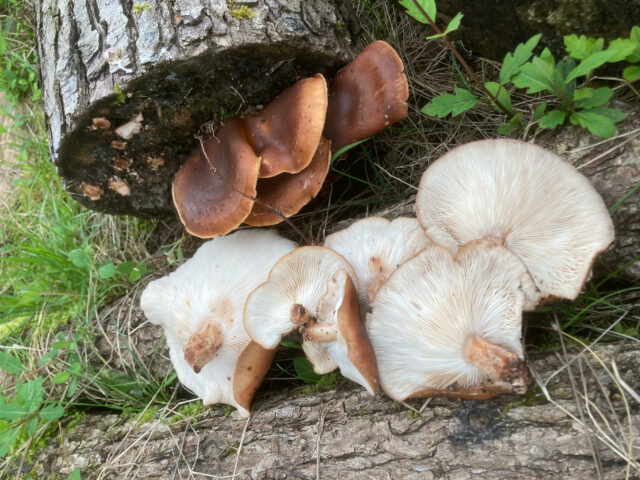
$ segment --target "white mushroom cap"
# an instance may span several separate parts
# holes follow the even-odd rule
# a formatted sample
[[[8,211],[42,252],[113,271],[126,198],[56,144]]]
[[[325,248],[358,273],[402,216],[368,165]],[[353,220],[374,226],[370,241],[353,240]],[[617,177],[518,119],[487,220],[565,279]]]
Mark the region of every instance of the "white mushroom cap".
[[[311,246],[298,248],[278,261],[269,274],[268,280],[253,291],[247,300],[244,313],[244,321],[246,329],[251,338],[265,348],[272,349],[277,347],[282,337],[298,327],[291,320],[291,309],[296,305],[302,305],[312,316],[316,316],[318,306],[334,273],[341,269],[346,270],[356,286],[357,279],[352,268],[344,258],[333,251],[323,247]]]
[[[243,230],[224,237],[218,237],[203,244],[193,257],[169,275],[149,283],[141,297],[141,307],[150,321],[164,327],[173,365],[181,382],[201,398],[205,405],[224,403],[235,406],[243,416],[247,416],[251,398],[270,362],[265,366],[255,366],[252,371],[249,361],[255,357],[270,357],[274,354],[256,346],[250,339],[244,328],[242,315],[245,301],[250,292],[267,279],[269,271],[278,259],[295,248],[295,243],[280,237],[275,231],[261,230]],[[198,368],[197,374],[185,359],[185,348],[191,340],[209,330],[216,331],[215,341],[218,346],[214,358]],[[243,368],[242,375],[237,371],[239,358]]]
[[[468,143],[454,149],[432,164],[423,175],[416,201],[417,217],[431,240],[455,253],[460,246],[472,240],[489,236],[503,239],[506,246],[524,262],[540,292],[541,299],[547,297],[576,298],[586,280],[596,256],[612,242],[614,237],[613,225],[606,206],[589,181],[572,166],[553,153],[532,144],[514,140],[495,139]]]
[[[324,245],[345,257],[355,270],[359,283],[359,293],[361,308],[364,313],[380,287],[394,269],[426,248],[430,243],[419,223],[415,218],[397,218],[392,221],[379,217],[366,217],[354,223],[347,228],[327,236]]]
[[[470,243],[458,251],[455,258],[446,248],[433,245],[396,269],[378,292],[367,317],[366,328],[377,358],[381,387],[393,399],[401,401],[410,396],[433,395],[430,389],[465,389],[499,383],[503,391],[520,390],[522,377],[521,312],[526,299],[524,291],[533,289],[532,282],[521,261],[496,241],[483,240]],[[482,368],[471,360],[470,346],[477,342],[494,347],[517,371],[512,384],[505,385],[503,371],[494,376],[496,368]],[[499,367],[506,367],[501,358]]]

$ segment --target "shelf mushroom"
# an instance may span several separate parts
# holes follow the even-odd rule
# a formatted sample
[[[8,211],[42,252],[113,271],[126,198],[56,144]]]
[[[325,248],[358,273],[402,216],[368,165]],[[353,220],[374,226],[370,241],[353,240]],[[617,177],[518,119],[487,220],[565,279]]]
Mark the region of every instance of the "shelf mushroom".
[[[383,41],[376,41],[369,45],[337,74],[330,86],[324,136],[332,142],[332,154],[345,146],[368,137],[407,117],[408,109],[407,100],[409,95],[408,84],[401,58],[389,44]]]
[[[539,292],[538,299],[533,298],[525,307],[530,311],[538,302],[556,298],[575,299],[583,287],[596,256],[607,248],[614,238],[613,224],[605,203],[587,179],[571,165],[553,153],[535,145],[515,140],[493,139],[469,143],[455,148],[433,163],[423,174],[416,200],[416,215],[428,237],[434,242],[445,247],[454,253],[463,245],[475,239],[494,237],[498,239],[523,262],[532,277]]]
[[[247,300],[244,312],[245,328],[253,340],[266,349],[275,349],[283,336],[297,329],[301,332],[304,350],[317,373],[327,373],[338,367],[343,375],[360,384],[372,395],[376,393],[378,381],[375,357],[361,320],[357,291],[357,279],[352,268],[345,259],[333,251],[323,247],[301,247],[280,259],[270,272],[268,281],[253,291]]]
[[[275,350],[263,348],[251,340],[245,330],[242,315],[245,302],[250,292],[267,279],[268,273],[277,260],[294,249],[296,244],[269,230],[244,230],[222,237],[218,237],[203,244],[193,257],[167,276],[149,283],[141,297],[141,307],[148,319],[164,328],[172,362],[180,381],[202,399],[206,407],[221,402],[236,407],[242,416],[248,416],[250,404],[254,394],[271,364]]]
[[[495,240],[484,239],[468,243],[454,255],[443,247],[432,245],[396,269],[378,291],[367,317],[366,328],[377,359],[381,387],[393,400],[400,401],[414,397],[442,396],[483,399],[505,392],[524,393],[531,378],[524,361],[521,340],[521,322],[522,308],[534,287],[527,270],[517,257]]]
[[[224,235],[239,226],[250,213],[256,192],[256,185],[261,160],[254,152],[249,143],[242,123],[239,118],[230,118],[218,131],[215,138],[207,138],[191,155],[176,174],[172,186],[172,196],[180,219],[189,233],[201,238],[209,238],[219,235]]]
[[[358,279],[361,310],[365,312],[380,286],[384,283],[392,271],[427,247],[430,243],[420,225],[415,218],[400,217],[391,221],[385,218],[372,216],[362,219],[355,222],[347,228],[329,235],[325,239],[324,246],[341,254],[350,264],[354,269]]]

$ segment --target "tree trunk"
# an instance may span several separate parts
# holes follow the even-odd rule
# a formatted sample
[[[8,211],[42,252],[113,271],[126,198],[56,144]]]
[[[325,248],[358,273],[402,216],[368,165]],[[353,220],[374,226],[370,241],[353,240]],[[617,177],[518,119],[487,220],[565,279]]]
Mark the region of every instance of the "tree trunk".
[[[358,386],[345,381],[328,391],[307,393],[301,388],[275,393],[258,393],[249,423],[220,408],[178,423],[170,422],[171,412],[159,412],[157,417],[141,425],[114,415],[90,414],[64,436],[64,447],[56,440],[37,454],[34,467],[41,478],[66,474],[75,467],[81,467],[84,478],[118,479],[125,478],[204,478],[204,474],[220,478],[257,479],[458,479],[481,478],[504,479],[609,479],[638,478],[638,456],[637,437],[640,427],[638,403],[615,377],[612,361],[630,389],[640,387],[640,352],[634,344],[597,345],[592,351],[573,349],[574,355],[550,352],[530,362],[556,404],[548,402],[536,386],[525,397],[503,396],[484,402],[432,399],[425,408],[423,400],[411,400],[409,407],[392,401],[380,393],[374,399]]]
[[[224,116],[242,113],[269,101],[297,79],[319,73],[331,75],[353,56],[349,12],[338,0],[315,0],[311,2],[295,0],[183,0],[136,2],[129,0],[39,0],[36,6],[41,82],[50,139],[50,152],[67,189],[78,201],[91,208],[108,212],[153,215],[172,213],[170,186],[174,173],[197,144],[194,134],[212,129]]]

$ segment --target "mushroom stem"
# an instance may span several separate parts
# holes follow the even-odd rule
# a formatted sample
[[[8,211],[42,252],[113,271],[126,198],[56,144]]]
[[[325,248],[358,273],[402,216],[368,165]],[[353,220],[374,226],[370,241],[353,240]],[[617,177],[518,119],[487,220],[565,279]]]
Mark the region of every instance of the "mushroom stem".
[[[201,332],[192,335],[183,350],[185,360],[188,365],[193,369],[195,373],[199,373],[203,367],[213,359],[216,355],[217,351],[222,345],[222,332],[216,323],[209,321]]]
[[[524,360],[519,358],[517,355],[487,341],[482,338],[473,336],[468,338],[465,346],[464,353],[466,360],[486,373],[495,381],[502,382],[506,382],[511,385],[513,392],[522,394],[526,392],[528,386],[532,380],[528,369]]]
[[[303,339],[315,342],[329,342],[337,340],[337,324],[317,323],[310,323],[303,326],[300,329]]]
[[[294,304],[291,308],[290,314],[291,316],[291,321],[294,325],[299,326],[306,325],[304,324],[315,322],[315,318],[303,305],[299,304]]]

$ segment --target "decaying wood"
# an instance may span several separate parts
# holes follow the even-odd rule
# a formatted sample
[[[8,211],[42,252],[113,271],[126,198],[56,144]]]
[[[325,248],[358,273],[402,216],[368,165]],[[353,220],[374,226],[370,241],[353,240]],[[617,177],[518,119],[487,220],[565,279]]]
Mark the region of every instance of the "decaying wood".
[[[640,413],[638,402],[615,378],[615,370],[631,390],[640,387],[640,352],[636,343],[597,345],[592,352],[576,348],[566,358],[561,352],[549,352],[531,363],[556,404],[549,403],[536,387],[523,397],[505,396],[486,402],[434,399],[425,406],[423,400],[412,400],[408,406],[393,402],[381,394],[374,398],[354,384],[345,381],[330,391],[306,394],[300,388],[278,393],[259,392],[248,424],[234,413],[225,416],[224,409],[211,410],[195,423],[154,419],[139,426],[116,415],[87,415],[74,430],[66,434],[64,449],[56,440],[38,454],[34,464],[39,476],[66,475],[70,468],[81,467],[84,478],[120,479],[145,478],[225,478],[252,479],[310,479],[321,478],[360,479],[460,479],[477,478],[518,479],[607,479],[638,478]]]
[[[311,2],[295,0],[182,0],[141,2],[100,0],[37,0],[36,9],[42,91],[50,139],[51,156],[70,193],[86,206],[107,212],[154,215],[172,213],[170,186],[174,173],[198,142],[194,137],[209,121],[214,128],[225,116],[241,113],[266,103],[297,79],[317,73],[331,75],[353,56],[350,12],[341,0],[319,0]]]

